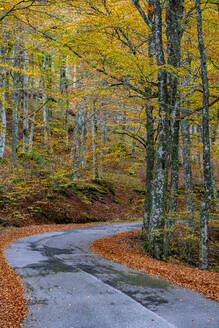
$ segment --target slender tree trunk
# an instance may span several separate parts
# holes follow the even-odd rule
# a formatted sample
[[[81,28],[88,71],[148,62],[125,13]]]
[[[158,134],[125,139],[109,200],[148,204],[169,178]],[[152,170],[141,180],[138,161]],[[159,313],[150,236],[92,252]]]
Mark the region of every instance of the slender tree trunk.
[[[84,111],[83,104],[82,105],[83,100],[81,100],[81,104],[76,104],[75,110],[76,108],[75,123],[73,137],[73,141],[72,141],[70,158],[73,165],[72,176],[73,180],[77,180],[80,176],[80,169],[83,165],[84,161],[83,154],[84,146],[83,144],[85,132],[85,115]],[[77,83],[77,67],[78,66],[74,65],[73,70],[73,86],[74,88],[79,87],[77,88],[82,88],[83,84],[82,83],[82,77],[80,83]]]
[[[184,176],[185,183],[186,199],[186,205],[187,211],[189,214],[189,219],[188,224],[193,230],[194,224],[194,209],[193,188],[193,181],[191,163],[191,155],[190,150],[191,146],[190,133],[190,121],[185,119],[181,121],[181,127],[183,146],[183,156]]]
[[[51,87],[50,77],[51,79],[51,64],[50,60],[51,60],[50,56],[47,54],[45,54],[43,60],[42,68],[42,72],[43,76],[42,77],[42,81],[44,81],[43,91],[44,93],[43,101],[45,104],[43,107],[43,130],[44,144],[47,149],[48,143],[48,122],[49,114],[51,117],[51,114],[48,113],[48,109],[46,101],[49,95],[48,93],[48,89],[49,91]],[[47,75],[48,73],[48,77]]]
[[[104,167],[104,162],[105,148],[107,140],[107,121],[106,123],[107,117],[106,109],[103,103],[102,105],[102,119],[100,120],[100,124],[101,142],[100,156],[99,171],[99,178],[101,178],[103,177]]]
[[[204,182],[204,194],[201,209],[201,215],[200,220],[201,228],[200,253],[201,269],[208,269],[208,228],[209,212],[211,200],[211,165],[210,148],[209,125],[209,95],[208,78],[207,71],[206,56],[203,36],[202,23],[202,15],[201,11],[200,0],[196,0],[196,17],[197,21],[198,41],[198,46],[200,54],[201,62],[201,72],[203,92],[203,99],[202,122],[202,131],[203,153]]]
[[[106,124],[105,120],[106,118],[104,114],[104,107],[102,104],[101,109],[102,116],[100,120],[99,118],[100,132],[100,148],[99,163],[99,167],[98,174],[100,179],[102,179],[103,175],[103,169],[104,155],[105,139],[104,141],[105,124]]]
[[[66,104],[65,119],[65,124],[66,140],[66,147],[70,146],[69,145],[69,100],[67,97]],[[68,95],[67,96],[68,98]]]
[[[7,126],[6,113],[4,101],[4,95],[4,93],[2,97],[3,99],[1,100],[0,101],[0,137],[0,158],[1,160],[4,156],[4,154],[6,139],[6,130]],[[0,88],[4,88],[4,81],[3,79],[0,83]],[[0,80],[2,78],[1,74],[0,76]]]
[[[25,152],[26,152],[28,148],[29,138],[29,121],[28,117],[29,97],[29,77],[28,73],[29,63],[29,56],[27,51],[25,49],[24,51],[24,69],[26,72],[26,74],[24,74],[23,83],[23,95],[24,93],[23,100],[23,142],[22,151]]]
[[[7,122],[6,117],[5,98],[5,73],[1,67],[0,70],[0,89],[3,90],[2,95],[0,99],[0,159],[3,159],[4,155],[6,139],[6,134]],[[1,62],[3,62],[4,52],[1,46],[0,47],[0,56]]]
[[[91,120],[92,138],[92,151],[93,165],[92,163],[93,169],[93,178],[99,178],[98,160],[97,149],[97,135],[98,131],[97,122],[97,113],[96,102],[94,101],[92,105],[92,116]]]
[[[17,156],[19,137],[19,109],[21,98],[21,73],[18,71],[21,67],[21,63],[20,65],[21,60],[20,55],[21,57],[21,50],[20,45],[18,41],[14,44],[14,64],[15,70],[13,78],[13,85],[14,89],[13,94],[13,100],[12,123],[12,163],[13,167],[15,167],[17,163]]]
[[[84,163],[84,153],[83,155],[84,148],[85,128],[85,116],[84,109],[80,103],[80,108],[78,105],[75,121],[75,125],[74,132],[73,141],[71,149],[71,159],[73,162],[73,179],[75,180],[79,178],[80,174],[80,168],[83,167]]]
[[[48,141],[48,111],[46,102],[47,98],[46,94],[45,96],[44,94],[43,103],[45,103],[45,105],[43,107],[43,127],[44,143],[44,144],[47,149]]]
[[[60,70],[60,92],[64,99],[62,99],[63,106],[62,111],[62,116],[65,117],[65,122],[66,140],[66,145],[68,148],[69,140],[69,105],[68,86],[68,75],[66,63],[66,59],[64,58],[61,59]]]
[[[36,115],[37,110],[39,106],[39,96],[42,84],[42,82],[40,79],[38,88],[36,88],[35,95],[34,94],[34,79],[32,82],[32,92],[33,90],[32,98],[34,103],[33,107],[33,111],[31,115],[31,123],[29,135],[28,152],[29,153],[31,153],[33,148],[33,141],[35,125]]]

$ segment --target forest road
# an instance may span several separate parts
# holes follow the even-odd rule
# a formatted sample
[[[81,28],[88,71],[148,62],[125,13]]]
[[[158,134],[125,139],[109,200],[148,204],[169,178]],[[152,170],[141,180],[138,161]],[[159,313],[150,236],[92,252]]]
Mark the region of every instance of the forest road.
[[[92,226],[67,230],[59,232],[41,234],[21,239],[13,243],[5,252],[8,263],[19,273],[24,282],[29,311],[27,318],[22,324],[26,328],[150,328],[219,328],[219,304],[206,298],[200,294],[171,284],[164,280],[133,270],[92,253],[89,247],[90,242],[112,234],[139,228],[141,223],[130,223]]]

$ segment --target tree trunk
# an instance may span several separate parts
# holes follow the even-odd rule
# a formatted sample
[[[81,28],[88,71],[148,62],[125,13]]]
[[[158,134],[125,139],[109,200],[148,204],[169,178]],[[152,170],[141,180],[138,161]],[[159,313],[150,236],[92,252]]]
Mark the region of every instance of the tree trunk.
[[[186,205],[187,211],[189,214],[189,219],[188,224],[193,230],[194,224],[194,209],[193,188],[193,181],[191,163],[191,158],[190,149],[191,145],[190,134],[190,121],[185,119],[181,121],[181,127],[183,146],[183,156],[184,176],[185,183],[186,199]]]
[[[46,101],[49,95],[48,96],[48,91],[50,88],[51,87],[49,82],[51,77],[50,56],[47,54],[45,54],[43,60],[42,68],[42,72],[44,76],[42,76],[42,80],[44,80],[43,93],[44,91],[43,103],[45,103],[45,105],[43,107],[43,127],[44,145],[46,149],[48,145],[48,117],[49,115]],[[48,77],[47,78],[46,74],[49,73]]]
[[[3,90],[2,95],[0,99],[0,159],[3,159],[4,155],[6,139],[6,131],[7,123],[6,118],[5,99],[5,74],[2,68],[0,68],[0,90]],[[3,60],[4,55],[2,47],[0,45],[0,56],[2,62]]]
[[[168,215],[165,221],[165,231],[164,246],[165,256],[170,255],[170,241],[172,240],[175,220],[172,219],[172,212],[176,212],[177,208],[178,191],[179,171],[179,124],[180,114],[179,109],[176,103],[178,95],[178,78],[175,74],[168,72],[168,94],[169,114],[171,119],[170,124],[169,150],[170,155],[168,160],[171,160],[171,174],[170,187],[169,210],[171,212],[170,217]],[[166,12],[166,30],[167,44],[168,64],[177,69],[180,65],[181,57],[181,49],[182,27],[179,25],[183,15],[183,0],[170,0],[167,5]],[[168,182],[168,175],[167,177],[167,184]]]
[[[171,132],[172,138],[171,142],[172,146],[171,153],[171,173],[170,190],[169,211],[170,212],[176,212],[177,208],[178,191],[179,177],[179,124],[179,110],[177,107],[174,111],[173,121],[172,123]],[[171,228],[173,228],[172,224],[171,223]]]
[[[19,43],[16,39],[16,43],[14,45],[14,66],[15,70],[13,78],[13,89],[14,87],[13,96],[13,101],[12,122],[12,163],[13,167],[15,167],[17,163],[17,153],[18,149],[19,133],[19,109],[21,98],[21,72],[20,74],[19,70],[21,67],[21,57],[20,59],[21,53],[21,48]]]
[[[80,168],[83,167],[84,163],[84,156],[83,152],[84,148],[85,126],[85,116],[84,109],[80,103],[80,107],[78,104],[77,109],[77,111],[75,119],[75,125],[74,130],[73,141],[71,149],[71,159],[73,162],[73,179],[75,180],[79,178],[80,174]]]
[[[22,151],[25,152],[26,152],[28,148],[29,138],[29,121],[28,117],[29,97],[29,77],[28,73],[29,63],[29,56],[27,51],[25,49],[24,51],[24,69],[26,72],[26,74],[24,74],[23,81],[23,95],[24,93],[23,100],[23,142]]]
[[[60,92],[63,98],[61,101],[62,103],[63,104],[61,113],[62,117],[65,117],[65,123],[66,141],[66,145],[68,148],[69,140],[69,105],[68,86],[68,74],[66,62],[66,58],[64,57],[65,58],[61,58],[60,71]]]
[[[39,96],[42,84],[42,82],[40,79],[38,89],[36,87],[35,94],[35,98],[34,95],[34,79],[32,82],[32,93],[33,91],[32,98],[34,103],[33,107],[33,111],[31,115],[31,123],[29,135],[28,152],[29,153],[31,153],[32,152],[33,144],[34,131],[35,127],[36,113],[39,106]]]
[[[159,67],[158,76],[158,85],[159,117],[159,127],[157,147],[156,151],[154,169],[154,175],[152,185],[152,199],[151,214],[149,230],[149,242],[147,246],[149,252],[151,256],[160,259],[163,257],[163,235],[164,231],[165,199],[166,174],[167,166],[166,168],[167,160],[167,144],[166,142],[168,138],[168,119],[167,96],[167,75],[166,71]],[[154,21],[153,34],[156,52],[157,67],[165,65],[162,36],[162,18],[160,2],[157,0],[153,0],[154,12]]]
[[[204,182],[204,194],[201,209],[200,223],[201,227],[200,254],[201,269],[208,269],[208,228],[209,212],[211,200],[211,164],[210,149],[209,126],[209,93],[208,80],[206,58],[202,26],[202,15],[201,11],[200,0],[196,0],[196,17],[197,21],[198,41],[198,46],[200,54],[201,64],[201,72],[203,92],[203,99],[202,122],[202,131],[203,153]]]
[[[154,163],[155,150],[154,133],[154,124],[153,111],[153,107],[151,106],[146,105],[146,131],[147,135],[146,148],[146,181],[145,194],[144,211],[143,222],[142,233],[146,240],[148,239],[148,233],[151,213],[152,199],[152,194],[151,196],[152,188],[153,173]]]
[[[92,136],[92,156],[93,162],[92,166],[93,170],[93,178],[99,178],[98,160],[97,147],[97,135],[98,131],[97,122],[97,112],[96,103],[97,102],[93,101],[92,108],[91,126]]]

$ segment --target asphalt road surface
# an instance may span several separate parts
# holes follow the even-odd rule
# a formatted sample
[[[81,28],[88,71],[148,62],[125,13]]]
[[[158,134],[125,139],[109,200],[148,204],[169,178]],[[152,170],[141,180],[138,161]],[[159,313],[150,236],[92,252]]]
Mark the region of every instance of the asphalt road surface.
[[[26,328],[150,328],[219,328],[219,303],[213,301],[196,292],[173,285],[166,281],[128,268],[92,253],[89,247],[90,242],[112,234],[139,228],[141,223],[126,223],[124,224],[102,225],[71,229],[59,232],[41,234],[21,239],[12,244],[5,252],[8,263],[19,273],[24,282],[29,311],[27,318],[22,324]]]

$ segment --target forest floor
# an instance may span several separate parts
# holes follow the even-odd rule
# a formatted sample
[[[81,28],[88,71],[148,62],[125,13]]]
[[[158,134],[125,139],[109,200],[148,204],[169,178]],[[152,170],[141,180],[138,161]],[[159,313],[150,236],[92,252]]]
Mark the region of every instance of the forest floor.
[[[141,232],[138,230],[133,232],[119,234],[104,238],[92,243],[91,249],[95,252],[114,261],[119,262],[129,267],[161,277],[181,286],[204,293],[209,298],[219,301],[219,286],[218,273],[206,271],[202,271],[198,269],[183,265],[169,263],[162,261],[158,261],[144,255],[142,241],[139,237]],[[18,228],[8,228],[0,233],[0,273],[1,277],[0,286],[0,320],[2,328],[15,328],[22,327],[21,321],[25,318],[27,311],[27,303],[23,296],[25,292],[19,275],[13,271],[4,258],[4,250],[14,241],[21,238],[32,235],[47,232],[58,231],[71,228],[75,228],[88,225],[89,224],[60,225],[54,224],[52,225],[46,225],[30,226]]]
[[[164,261],[160,261],[153,259],[145,254],[144,247],[144,242],[141,237],[141,230],[135,230],[135,231],[120,233],[92,242],[91,249],[96,253],[109,259],[123,264],[136,270],[158,276],[180,286],[194,290],[204,294],[209,298],[213,299],[219,302],[219,274],[215,272],[204,271],[194,267],[182,263],[178,264]]]
[[[18,328],[27,311],[26,302],[23,297],[24,291],[20,278],[7,264],[4,257],[3,251],[12,242],[23,237],[46,232],[67,229],[89,224],[99,224],[113,220],[111,223],[118,222],[122,220],[128,221],[132,218],[139,219],[142,215],[144,199],[144,180],[135,176],[121,176],[111,175],[110,179],[83,181],[76,183],[69,180],[46,185],[37,186],[28,191],[20,189],[19,181],[15,181],[19,187],[4,193],[0,191],[0,274],[1,278],[0,285],[0,322],[2,322],[2,328]],[[188,236],[183,224],[176,231],[175,240],[175,253],[173,257],[168,259],[171,263],[154,260],[144,255],[144,244],[142,240],[140,231],[112,236],[96,242],[92,245],[92,249],[96,252],[111,259],[144,272],[152,273],[177,284],[203,293],[208,297],[219,301],[218,273],[199,270],[189,265],[198,265],[198,237],[194,234],[184,240],[182,236]],[[218,237],[218,224],[212,221],[210,232],[210,260],[211,270],[218,271],[219,242]],[[179,208],[184,206],[184,190],[181,189],[179,197]],[[199,202],[201,193],[197,186],[197,203]],[[189,264],[185,264],[185,259],[189,256]],[[215,215],[219,212],[214,210]]]

